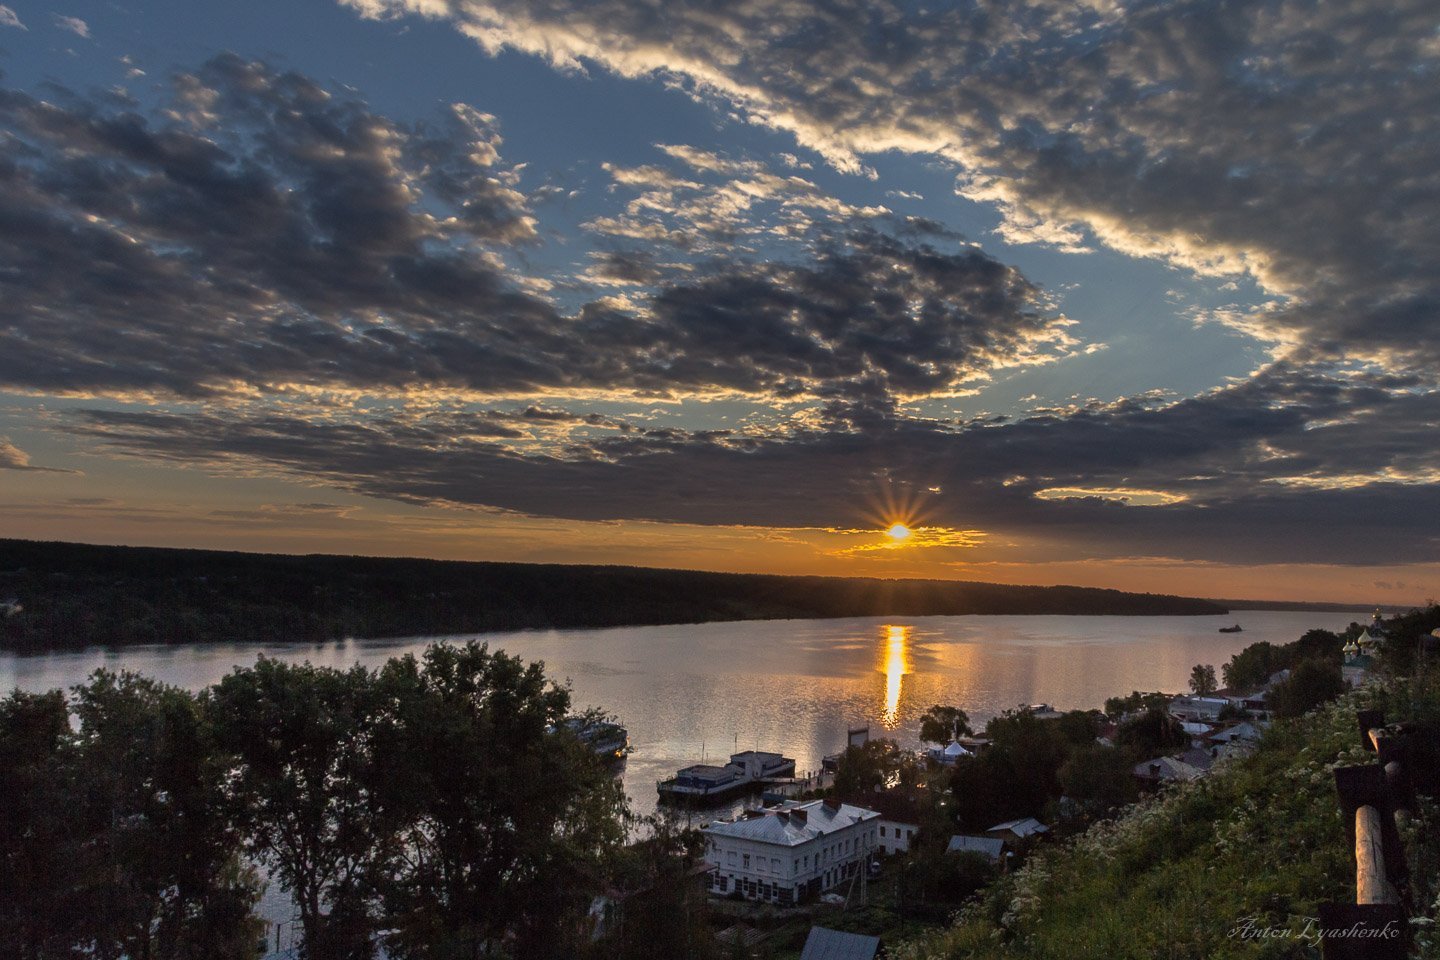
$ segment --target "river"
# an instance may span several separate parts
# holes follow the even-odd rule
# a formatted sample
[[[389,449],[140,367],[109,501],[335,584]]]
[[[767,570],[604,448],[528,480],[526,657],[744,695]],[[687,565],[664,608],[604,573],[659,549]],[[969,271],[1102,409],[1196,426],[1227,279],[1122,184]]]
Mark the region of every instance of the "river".
[[[722,761],[737,749],[775,750],[795,758],[800,772],[818,769],[822,757],[843,747],[847,727],[869,725],[872,736],[888,736],[917,747],[918,718],[932,703],[955,704],[968,711],[976,726],[1009,707],[1042,702],[1063,709],[1100,707],[1107,697],[1136,690],[1183,691],[1197,662],[1220,666],[1245,646],[1258,641],[1289,642],[1314,626],[1335,630],[1369,618],[1364,612],[1244,612],[1219,617],[973,616],[735,622],[596,630],[527,631],[474,638],[528,660],[543,660],[553,678],[570,683],[576,708],[597,706],[615,715],[629,730],[633,750],[621,774],[636,812],[650,812],[656,803],[655,781],[694,761]],[[357,662],[373,666],[404,652],[418,652],[435,637],[308,644],[283,643],[105,648],[36,655],[0,654],[0,690],[69,687],[99,667],[134,670],[182,687],[198,689],[217,681],[237,664],[252,664],[258,654],[343,668]],[[1244,632],[1224,635],[1217,628],[1239,622]]]

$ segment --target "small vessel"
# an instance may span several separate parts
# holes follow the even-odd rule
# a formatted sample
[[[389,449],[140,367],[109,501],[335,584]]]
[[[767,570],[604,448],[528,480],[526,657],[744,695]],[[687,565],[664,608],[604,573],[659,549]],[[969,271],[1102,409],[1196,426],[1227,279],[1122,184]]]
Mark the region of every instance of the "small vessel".
[[[795,760],[776,753],[751,750],[731,755],[729,762],[723,766],[701,764],[689,766],[678,771],[675,777],[656,783],[661,800],[699,802],[718,801],[763,787],[769,780],[792,777],[795,770]]]
[[[624,759],[629,750],[628,731],[618,723],[576,716],[567,718],[563,723],[581,742],[592,749],[595,754],[603,760],[608,761]]]
[[[1219,628],[1218,632],[1223,633],[1235,633],[1242,632],[1242,628],[1238,623],[1230,627],[1225,627]]]

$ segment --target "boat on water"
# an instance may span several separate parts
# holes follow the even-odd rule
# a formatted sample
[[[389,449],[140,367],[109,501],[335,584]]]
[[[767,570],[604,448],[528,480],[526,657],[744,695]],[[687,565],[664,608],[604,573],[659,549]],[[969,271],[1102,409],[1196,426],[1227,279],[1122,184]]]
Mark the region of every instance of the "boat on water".
[[[1225,633],[1235,633],[1242,632],[1242,628],[1238,623],[1230,627],[1225,627],[1219,628],[1218,632]]]
[[[628,731],[618,723],[576,716],[568,718],[562,724],[584,744],[592,749],[597,756],[606,761],[622,760],[629,753]]]
[[[657,782],[657,790],[661,800],[698,803],[717,802],[761,788],[773,779],[794,777],[796,761],[777,753],[751,750],[732,754],[728,763],[722,766],[702,763],[682,768],[674,777]]]

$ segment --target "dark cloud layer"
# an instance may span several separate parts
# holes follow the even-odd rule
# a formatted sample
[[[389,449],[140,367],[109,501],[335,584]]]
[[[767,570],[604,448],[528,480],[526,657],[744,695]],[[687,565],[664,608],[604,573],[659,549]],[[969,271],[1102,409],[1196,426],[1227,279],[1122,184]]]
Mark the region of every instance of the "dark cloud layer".
[[[1415,425],[1440,426],[1440,400],[1366,385],[1347,388],[1309,374],[1277,369],[1240,387],[1178,402],[1133,400],[1005,422],[942,424],[894,418],[861,431],[797,430],[768,436],[634,429],[607,438],[576,441],[565,450],[526,454],[489,442],[455,442],[464,418],[427,430],[393,420],[340,424],[273,413],[242,418],[90,411],[71,429],[112,449],[136,456],[284,469],[373,495],[409,501],[492,506],[528,513],[585,520],[629,519],[790,527],[865,523],[864,509],[881,499],[913,503],[924,522],[1043,542],[1049,558],[1159,556],[1227,562],[1381,563],[1440,560],[1440,520],[1431,508],[1440,458]],[[1069,487],[1158,489],[1186,499],[1168,506],[1128,506],[1098,497],[1045,500],[1037,492]]]
[[[840,228],[805,262],[720,261],[634,301],[596,300],[569,316],[526,289],[525,278],[503,260],[506,249],[535,239],[535,225],[513,172],[500,161],[493,119],[459,104],[435,124],[403,126],[373,112],[353,94],[333,94],[305,77],[226,56],[179,80],[175,104],[164,118],[65,92],[48,101],[12,90],[0,96],[0,118],[10,131],[0,153],[0,384],[49,393],[163,393],[192,398],[299,386],[381,392],[442,390],[513,394],[581,389],[684,394],[729,391],[762,395],[845,392],[855,382],[885,393],[941,389],[1065,344],[1061,325],[1038,290],[1013,270],[974,250],[947,251],[866,228]]]
[[[1406,0],[1380,5],[1364,0],[1198,0],[982,3],[915,5],[849,0],[820,4],[649,0],[341,0],[369,17],[407,13],[446,17],[490,51],[519,48],[571,69],[594,63],[629,77],[678,77],[700,96],[721,98],[760,123],[786,130],[842,167],[859,170],[866,154],[890,150],[939,155],[961,166],[961,192],[1001,206],[1005,235],[1077,247],[1098,240],[1131,253],[1165,258],[1207,272],[1250,272],[1285,302],[1282,310],[1227,320],[1287,344],[1293,356],[1378,358],[1393,364],[1433,365],[1440,358],[1439,219],[1431,214],[1440,190],[1440,52],[1431,0]]]

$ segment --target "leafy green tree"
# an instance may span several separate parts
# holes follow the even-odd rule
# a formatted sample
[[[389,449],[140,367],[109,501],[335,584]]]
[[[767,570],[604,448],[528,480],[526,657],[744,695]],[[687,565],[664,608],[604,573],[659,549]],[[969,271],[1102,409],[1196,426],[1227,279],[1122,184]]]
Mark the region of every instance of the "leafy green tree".
[[[1134,801],[1138,795],[1138,786],[1131,772],[1135,760],[1133,754],[1127,750],[1094,744],[1073,750],[1059,771],[1058,776],[1063,793],[1090,813],[1104,813]]]
[[[3,810],[5,865],[0,912],[6,934],[4,955],[36,958],[84,956],[106,960],[176,960],[201,957],[234,960],[253,957],[264,926],[251,912],[260,892],[256,877],[236,857],[238,839],[221,802],[225,781],[200,707],[189,693],[134,674],[99,671],[75,690],[75,731],[62,693],[13,695],[0,705],[0,749],[7,780]]]
[[[0,771],[4,771],[4,785],[0,792],[0,940],[0,956],[22,958],[67,957],[81,938],[80,923],[84,913],[78,894],[80,878],[74,870],[79,842],[70,819],[73,808],[73,742],[64,695],[58,690],[38,695],[16,691],[0,702]]]
[[[331,960],[363,960],[373,955],[373,884],[378,861],[385,857],[389,835],[369,787],[382,777],[373,766],[373,730],[379,705],[373,675],[359,665],[347,671],[285,663],[262,656],[254,667],[236,669],[211,690],[208,702],[221,748],[234,758],[232,809],[247,833],[250,850],[293,896],[299,913],[306,956]]]
[[[950,784],[957,819],[962,827],[973,830],[983,829],[998,821],[1040,814],[1047,803],[1060,795],[1058,772],[1070,752],[1080,744],[1093,742],[1097,719],[1081,711],[1060,719],[1039,719],[1027,710],[1008,712],[992,719],[985,728],[992,745],[976,757],[958,760],[951,775]]]
[[[1221,668],[1227,687],[1243,690],[1261,685],[1266,682],[1271,675],[1285,666],[1283,649],[1266,641],[1261,641],[1248,646]]]
[[[1183,747],[1189,742],[1179,722],[1163,711],[1151,710],[1124,723],[1117,730],[1116,739],[1117,745],[1130,749],[1143,758],[1164,754]]]
[[[612,895],[604,912],[605,935],[598,940],[588,955],[595,960],[669,960],[680,957],[707,960],[719,954],[708,919],[708,897],[703,866],[706,838],[699,830],[680,827],[667,818],[656,814],[642,823],[649,836],[624,848],[616,856],[609,876]]]
[[[1346,687],[1339,665],[1326,660],[1305,660],[1293,668],[1289,677],[1272,688],[1269,695],[1269,705],[1278,717],[1293,717],[1298,716],[1323,703],[1335,698],[1345,691]]]
[[[205,956],[238,960],[252,956],[264,926],[251,912],[261,893],[255,875],[236,858],[239,839],[225,807],[226,769],[217,757],[210,727],[196,698],[185,691],[127,671],[117,674],[101,670],[75,691],[75,712],[79,722],[76,785],[83,800],[78,806],[81,832],[89,838],[81,859],[96,910],[90,915],[103,926],[96,933],[97,955],[143,960]]]
[[[849,799],[859,799],[868,793],[896,784],[908,758],[893,739],[870,739],[862,744],[848,746],[838,760],[834,782],[834,791],[837,796]]]
[[[955,706],[935,705],[928,709],[921,719],[920,737],[922,741],[944,746],[961,737],[968,736],[972,733],[967,712]]]
[[[395,811],[403,827],[382,891],[391,931],[384,944],[393,959],[479,956],[504,941],[518,957],[574,957],[586,940],[584,916],[609,860],[624,840],[625,799],[617,780],[576,738],[552,732],[569,712],[569,692],[546,679],[541,663],[526,664],[474,642],[461,646],[435,644],[418,660],[409,656],[388,662],[377,684],[389,706],[374,735],[377,767],[385,776],[375,782],[376,804]]]
[[[1117,721],[1130,714],[1142,711],[1166,709],[1173,698],[1171,694],[1160,692],[1143,692],[1135,691],[1126,696],[1109,698],[1105,701],[1104,712],[1110,719]]]
[[[1215,692],[1218,688],[1214,666],[1206,664],[1196,664],[1192,669],[1189,682],[1190,689],[1196,696],[1206,696]]]

